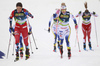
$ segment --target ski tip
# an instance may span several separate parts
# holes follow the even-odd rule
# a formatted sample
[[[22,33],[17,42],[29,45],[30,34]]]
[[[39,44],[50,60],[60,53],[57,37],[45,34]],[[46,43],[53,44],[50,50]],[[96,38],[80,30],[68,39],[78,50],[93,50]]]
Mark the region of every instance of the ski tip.
[[[81,50],[78,51],[81,52]]]

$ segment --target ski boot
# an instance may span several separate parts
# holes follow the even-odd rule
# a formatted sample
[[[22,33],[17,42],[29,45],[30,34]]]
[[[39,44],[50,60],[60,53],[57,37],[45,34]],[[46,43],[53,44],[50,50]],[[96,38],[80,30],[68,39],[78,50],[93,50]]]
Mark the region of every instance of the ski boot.
[[[23,57],[23,51],[24,50],[20,49],[20,54],[21,60]]]
[[[86,43],[83,43],[83,48],[86,52]]]
[[[63,52],[63,46],[60,46],[60,50],[61,58],[64,56],[62,56]]]
[[[26,55],[24,56],[26,56],[26,60],[29,59],[30,56],[29,49],[26,49],[26,53],[25,51]]]
[[[14,61],[15,62],[19,60],[19,53],[17,51],[16,56],[16,57]]]
[[[91,42],[89,42],[89,49],[92,50]]]
[[[68,59],[72,58],[71,57],[71,49],[68,49]]]
[[[58,40],[58,48],[60,51],[60,44]]]
[[[56,46],[54,46],[54,50],[52,51],[56,52]]]

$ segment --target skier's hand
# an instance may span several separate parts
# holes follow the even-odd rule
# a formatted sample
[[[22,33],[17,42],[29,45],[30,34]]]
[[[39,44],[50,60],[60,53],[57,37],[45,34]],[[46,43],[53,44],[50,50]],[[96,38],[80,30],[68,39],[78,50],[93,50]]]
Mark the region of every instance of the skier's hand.
[[[50,33],[50,28],[48,28],[48,32]]]
[[[78,29],[78,25],[75,25],[75,29]]]
[[[93,15],[95,15],[96,14],[93,10]]]
[[[59,8],[56,13],[57,14],[59,14],[60,10]]]
[[[13,33],[13,28],[11,26],[9,29],[10,34],[12,31]]]
[[[13,36],[15,36],[15,32],[13,32]]]
[[[79,15],[80,14],[83,12],[79,11]]]
[[[33,32],[28,32],[28,36],[29,35]]]
[[[35,16],[31,16],[32,20],[34,17]]]

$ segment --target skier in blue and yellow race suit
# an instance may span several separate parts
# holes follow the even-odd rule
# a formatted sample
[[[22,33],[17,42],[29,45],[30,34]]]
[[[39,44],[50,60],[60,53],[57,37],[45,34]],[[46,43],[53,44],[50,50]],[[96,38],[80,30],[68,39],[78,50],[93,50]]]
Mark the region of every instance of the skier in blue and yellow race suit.
[[[58,30],[59,25],[58,27],[57,25],[57,21],[58,23],[56,16],[56,14],[52,14],[54,15],[50,18],[49,22],[49,26],[48,31],[49,33],[50,31],[51,22],[53,19],[52,30],[54,37],[54,50],[52,51],[56,52],[56,43],[58,43],[58,49],[60,48],[59,42],[60,44],[60,39],[58,33],[59,28]],[[58,42],[57,41],[58,38]]]
[[[57,17],[59,17],[59,28],[58,32],[60,39],[61,43],[60,41],[60,49],[61,57],[62,59],[63,49],[63,42],[65,36],[65,38],[68,52],[68,57],[70,60],[71,54],[71,49],[69,40],[71,32],[71,30],[69,24],[69,19],[72,18],[75,24],[75,28],[77,29],[78,28],[76,19],[74,17],[70,12],[66,11],[66,7],[65,3],[62,3],[61,6],[60,12],[59,12],[59,16],[57,16],[58,14],[56,14],[56,18]]]

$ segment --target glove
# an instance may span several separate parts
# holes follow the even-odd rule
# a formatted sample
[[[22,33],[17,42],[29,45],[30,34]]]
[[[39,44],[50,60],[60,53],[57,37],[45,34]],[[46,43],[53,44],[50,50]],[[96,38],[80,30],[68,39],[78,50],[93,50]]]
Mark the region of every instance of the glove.
[[[96,14],[93,10],[93,15],[95,15]]]
[[[34,16],[30,17],[33,18],[34,18]]]
[[[9,29],[10,34],[12,31],[13,33],[13,28],[11,26]]]
[[[13,32],[13,36],[15,36],[15,32]]]
[[[80,14],[83,12],[79,11],[79,15]]]
[[[78,25],[75,25],[75,29],[78,29]]]
[[[28,36],[29,35],[33,32],[28,32]]]
[[[56,13],[57,14],[59,14],[60,10],[59,8]]]
[[[48,32],[50,33],[50,28],[48,28]]]

